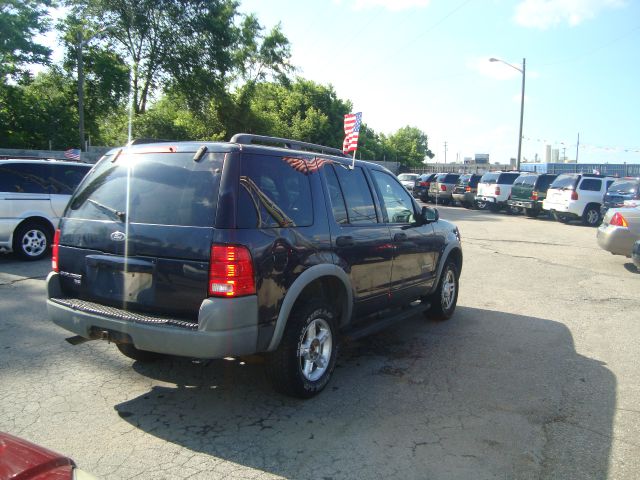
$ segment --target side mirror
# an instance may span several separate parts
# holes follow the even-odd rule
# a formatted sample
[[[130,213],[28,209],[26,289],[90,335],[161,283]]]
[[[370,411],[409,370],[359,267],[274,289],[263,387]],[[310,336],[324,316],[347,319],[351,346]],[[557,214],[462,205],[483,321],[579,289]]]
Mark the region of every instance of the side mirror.
[[[423,224],[433,223],[439,220],[439,213],[437,209],[424,206],[423,205],[421,213],[421,217]]]

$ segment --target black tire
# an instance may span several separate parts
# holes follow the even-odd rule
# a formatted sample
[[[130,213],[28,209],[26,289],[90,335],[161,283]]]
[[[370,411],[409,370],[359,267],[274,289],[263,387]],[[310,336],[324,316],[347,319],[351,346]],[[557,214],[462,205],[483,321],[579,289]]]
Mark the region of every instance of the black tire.
[[[22,260],[33,261],[39,260],[46,256],[49,252],[49,248],[52,242],[52,232],[50,227],[42,223],[38,222],[28,221],[19,226],[14,232],[13,243],[13,250]]]
[[[554,219],[559,222],[567,224],[571,220],[567,216],[554,212],[553,215]]]
[[[526,208],[525,211],[526,216],[532,218],[536,218],[540,213],[541,212],[537,209],[530,208]]]
[[[149,362],[153,362],[161,358],[163,355],[158,353],[142,350],[137,349],[134,345],[127,343],[119,343],[115,345],[122,354],[131,359],[144,363]]]
[[[440,321],[449,319],[453,314],[456,307],[459,289],[459,272],[456,263],[449,258],[442,271],[436,291],[425,299],[431,304],[429,310],[424,314],[429,318]]]
[[[486,210],[488,206],[488,203],[483,201],[476,200],[475,205],[476,203],[476,207],[480,210]]]
[[[500,208],[500,206],[495,203],[487,203],[487,208],[490,212],[495,213],[499,212]]]
[[[466,209],[473,209],[473,204],[469,202],[461,202],[461,205]]]
[[[282,338],[277,349],[268,355],[265,367],[267,375],[276,390],[287,395],[300,398],[310,398],[321,392],[327,385],[335,367],[338,345],[335,311],[328,301],[318,299],[298,306],[289,318]],[[328,333],[328,337],[321,341],[320,337]],[[306,356],[303,352],[306,343]]]
[[[602,218],[601,218],[599,206],[589,205],[585,210],[583,214],[582,221],[584,225],[589,226],[595,227],[600,225]]]
[[[508,205],[506,208],[507,213],[511,215],[518,215],[522,212],[521,211],[520,207],[519,207]]]

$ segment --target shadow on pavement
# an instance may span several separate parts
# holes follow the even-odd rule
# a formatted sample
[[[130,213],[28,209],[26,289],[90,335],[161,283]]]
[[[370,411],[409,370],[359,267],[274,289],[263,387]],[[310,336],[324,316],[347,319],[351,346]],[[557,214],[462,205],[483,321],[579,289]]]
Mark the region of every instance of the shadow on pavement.
[[[343,346],[332,382],[320,396],[304,402],[274,394],[264,377],[262,366],[253,361],[215,361],[196,364],[183,359],[168,359],[156,364],[133,364],[139,374],[172,385],[154,387],[142,396],[114,406],[121,418],[155,437],[232,462],[288,478],[605,478],[607,474],[616,391],[616,378],[601,362],[576,354],[571,334],[565,326],[554,321],[486,310],[460,307],[452,320],[443,323],[427,322],[419,317],[369,338]]]

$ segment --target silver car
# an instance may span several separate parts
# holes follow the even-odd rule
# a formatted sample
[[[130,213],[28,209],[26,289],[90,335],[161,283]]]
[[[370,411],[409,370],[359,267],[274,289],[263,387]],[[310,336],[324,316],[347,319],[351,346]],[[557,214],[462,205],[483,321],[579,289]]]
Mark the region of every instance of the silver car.
[[[415,185],[415,183],[419,176],[418,174],[408,173],[402,173],[397,177],[401,184],[410,192],[412,192]]]
[[[599,246],[603,249],[616,255],[631,256],[633,246],[635,241],[640,239],[640,207],[632,208],[614,208],[607,211],[603,220],[597,231],[597,238]]]
[[[73,191],[93,165],[53,160],[18,160],[0,160],[0,251],[8,252],[13,251],[24,260],[38,260],[46,255],[53,239],[55,230]]]

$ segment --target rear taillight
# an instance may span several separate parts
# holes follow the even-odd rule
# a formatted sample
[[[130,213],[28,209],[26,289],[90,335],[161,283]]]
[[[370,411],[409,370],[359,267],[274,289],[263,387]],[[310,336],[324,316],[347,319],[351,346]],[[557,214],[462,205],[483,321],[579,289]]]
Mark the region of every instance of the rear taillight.
[[[55,272],[59,272],[59,267],[58,263],[59,255],[59,249],[60,229],[56,229],[54,237],[52,247],[52,270]]]
[[[538,196],[538,192],[536,191],[532,191],[531,195],[531,199],[535,201],[537,201],[539,197]]]
[[[500,195],[500,193],[501,191],[499,186],[496,186],[495,189],[495,194],[496,196]]]
[[[246,247],[227,245],[213,245],[211,248],[211,255],[209,277],[209,295],[223,297],[236,297],[254,294],[256,292],[252,260],[250,252]]]
[[[571,194],[571,200],[577,201],[578,199],[578,195],[577,191],[573,190]]]
[[[430,182],[425,182],[425,186],[428,187],[430,187]]]
[[[628,224],[625,218],[621,213],[617,212],[612,216],[612,217],[609,223],[610,225],[622,227],[628,227]]]
[[[442,191],[447,191],[447,189],[446,185],[440,185],[441,192]]]
[[[420,184],[419,185],[423,187],[427,187],[429,184],[426,182],[422,181],[418,183]]]
[[[471,192],[471,188],[470,186],[466,186],[465,188],[465,192]]]

